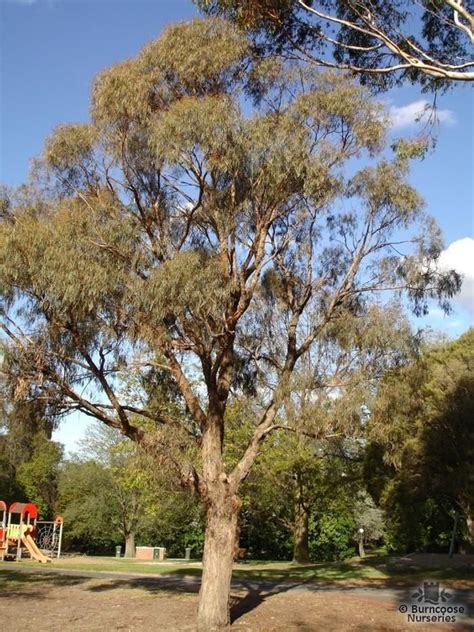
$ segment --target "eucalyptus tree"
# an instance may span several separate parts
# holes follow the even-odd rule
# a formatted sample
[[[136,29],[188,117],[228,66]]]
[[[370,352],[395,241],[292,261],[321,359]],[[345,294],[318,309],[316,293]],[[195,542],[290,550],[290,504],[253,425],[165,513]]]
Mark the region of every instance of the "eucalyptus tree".
[[[274,52],[301,59],[321,67],[338,68],[358,75],[362,81],[383,89],[406,82],[419,83],[426,89],[445,88],[456,83],[474,81],[474,6],[471,0],[397,0],[389,2],[376,0],[196,0],[196,4],[210,15],[225,15],[250,32],[254,39],[256,53]]]
[[[315,343],[350,312],[363,313],[386,296],[401,294],[422,314],[429,296],[442,302],[460,286],[456,273],[440,274],[435,266],[442,244],[436,225],[423,215],[421,198],[406,180],[407,163],[376,157],[383,150],[386,127],[381,107],[371,101],[365,91],[342,76],[283,66],[273,59],[252,66],[247,39],[235,27],[217,18],[172,26],[135,57],[102,71],[93,83],[90,123],[60,125],[48,139],[36,172],[39,185],[23,188],[3,205],[2,255],[3,327],[21,375],[21,384],[66,410],[79,410],[118,430],[156,455],[157,468],[166,459],[173,463],[182,482],[195,488],[206,511],[206,531],[198,622],[199,630],[220,629],[229,623],[229,595],[235,539],[240,504],[239,487],[249,473],[266,436],[278,426],[277,417],[292,387],[292,373]],[[231,468],[224,459],[226,409],[234,390],[250,378],[261,405],[246,445]],[[154,366],[171,374],[187,413],[156,399],[152,408],[123,394],[121,384],[131,371],[147,371]],[[350,179],[342,169],[349,161],[353,172],[359,155],[369,159]],[[258,107],[243,98],[246,90],[261,95]],[[272,323],[277,321],[284,338],[272,339]]]

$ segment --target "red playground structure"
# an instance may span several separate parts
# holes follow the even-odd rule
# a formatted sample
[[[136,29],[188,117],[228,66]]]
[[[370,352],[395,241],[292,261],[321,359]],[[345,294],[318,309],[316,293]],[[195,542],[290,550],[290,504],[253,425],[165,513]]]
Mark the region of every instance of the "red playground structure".
[[[23,549],[27,550],[31,558],[46,564],[52,560],[45,553],[55,552],[54,547],[46,546],[45,551],[37,545],[38,527],[38,507],[32,503],[13,502],[8,509],[5,502],[0,501],[0,560],[9,559],[21,560]],[[58,557],[59,556],[63,519],[59,515],[53,523],[40,523],[44,525],[49,524],[53,525],[53,533],[59,541],[56,545]],[[48,544],[55,544],[44,537]]]

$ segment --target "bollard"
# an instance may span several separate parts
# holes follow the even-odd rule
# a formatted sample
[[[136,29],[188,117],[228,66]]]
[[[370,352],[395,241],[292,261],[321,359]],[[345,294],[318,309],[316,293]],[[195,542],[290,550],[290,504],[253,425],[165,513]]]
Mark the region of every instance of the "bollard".
[[[191,558],[191,547],[186,547],[185,550],[185,560],[189,561]]]
[[[115,556],[116,558],[120,558],[121,556],[121,551],[122,547],[120,545],[115,547]]]

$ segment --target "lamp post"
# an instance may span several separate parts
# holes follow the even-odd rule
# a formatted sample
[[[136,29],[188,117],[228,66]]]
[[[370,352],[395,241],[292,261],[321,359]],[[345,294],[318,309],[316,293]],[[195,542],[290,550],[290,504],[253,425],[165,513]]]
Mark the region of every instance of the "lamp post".
[[[365,557],[364,544],[364,530],[361,526],[358,531],[358,539],[359,557],[361,558]]]

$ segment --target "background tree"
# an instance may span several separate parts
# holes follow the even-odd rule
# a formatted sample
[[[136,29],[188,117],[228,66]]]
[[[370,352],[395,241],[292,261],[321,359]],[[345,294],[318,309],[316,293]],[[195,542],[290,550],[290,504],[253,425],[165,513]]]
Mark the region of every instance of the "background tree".
[[[115,522],[116,527],[122,535],[125,545],[125,557],[130,558],[135,557],[135,543],[136,537],[145,524],[147,516],[159,512],[158,497],[158,491],[159,481],[136,445],[116,430],[103,425],[89,429],[88,437],[84,441],[82,447],[83,457],[101,465],[108,481],[108,496],[113,499],[114,510],[110,519]],[[108,510],[105,505],[104,512]]]
[[[65,547],[73,550],[92,554],[103,553],[110,553],[114,546],[124,541],[124,535],[121,529],[122,524],[119,504],[114,493],[115,483],[111,474],[103,465],[91,460],[68,460],[61,468],[58,483],[58,510],[64,518],[67,528],[64,533],[65,539]]]
[[[315,560],[341,559],[354,553],[353,539],[355,525],[352,511],[360,477],[355,478],[352,463],[341,462],[339,455],[333,456],[313,442],[294,436],[286,438],[277,432],[266,445],[254,469],[243,487],[243,516],[241,530],[241,542],[255,557],[292,559],[297,564],[305,564]]]
[[[472,378],[474,358],[474,330],[471,329],[454,342],[441,343],[423,353],[419,361],[389,374],[383,381],[372,421],[375,435],[384,452],[385,470],[377,485],[382,503],[387,512],[390,542],[393,548],[405,550],[447,547],[450,541],[454,518],[458,515],[463,519],[459,530],[472,539],[472,519],[474,471],[473,464],[474,429],[473,425],[474,385]]]
[[[43,519],[53,519],[55,514],[54,510],[57,498],[58,472],[63,450],[61,444],[48,440],[45,435],[38,433],[34,437],[32,455],[28,460],[20,464],[16,470],[16,480],[23,489],[27,500],[36,504]]]
[[[359,75],[362,82],[385,89],[405,81],[418,82],[426,89],[438,90],[456,82],[474,81],[474,8],[471,0],[399,0],[388,2],[381,0],[323,0],[318,2],[298,0],[198,0],[197,5],[209,15],[224,15],[253,34],[256,53],[276,53],[310,62],[318,66],[343,69]]]
[[[64,462],[60,470],[57,509],[64,517],[67,528],[65,532],[65,545],[69,550],[85,552],[91,554],[110,554],[116,545],[129,542],[128,557],[132,552],[130,548],[130,532],[134,535],[137,544],[147,546],[165,546],[170,557],[184,557],[185,547],[191,547],[193,557],[201,556],[203,541],[203,526],[199,503],[188,490],[180,489],[161,472],[159,478],[154,472],[152,485],[148,466],[144,466],[142,456],[134,465],[134,471],[141,469],[137,477],[138,489],[127,480],[127,476],[132,471],[129,464],[125,464],[126,472],[118,473],[120,466],[116,463],[113,469],[106,464],[90,459],[86,454]],[[131,513],[140,503],[141,513]],[[139,497],[139,503],[133,497],[135,490]],[[127,504],[123,499],[132,500]],[[125,482],[125,489],[120,487]]]
[[[366,542],[382,538],[382,516],[365,491],[362,473],[368,415],[379,381],[387,370],[407,363],[417,349],[417,341],[401,311],[396,305],[386,305],[382,311],[375,306],[364,315],[347,312],[345,318],[320,338],[293,377],[293,388],[278,419],[278,429],[266,440],[254,467],[242,489],[243,506],[240,536],[241,546],[257,557],[289,557],[288,546],[292,542],[294,563],[308,563],[311,559],[338,559],[353,555],[355,526],[364,528]],[[248,435],[249,420],[255,415],[251,402],[241,399],[229,409],[226,421],[229,435],[228,448],[230,457],[235,459]],[[284,435],[289,427],[296,431],[285,439]],[[274,323],[275,338],[279,323]]]
[[[383,518],[381,510],[377,508],[365,492],[361,471],[361,448],[356,457],[347,440],[316,442],[306,441],[303,446],[296,436],[286,439],[276,432],[266,443],[258,460],[242,489],[242,516],[240,534],[240,541],[246,555],[259,559],[291,559],[296,563],[304,564],[313,561],[342,560],[355,554],[355,534],[360,527],[364,528],[365,541],[369,543],[380,541],[383,536]]]
[[[363,487],[352,506],[353,508],[352,514],[356,525],[356,531],[357,537],[362,527],[363,533],[360,537],[362,544],[367,543],[380,543],[385,535],[385,516],[383,512],[375,503],[368,492]]]
[[[6,434],[0,434],[0,498],[5,500],[8,504],[14,499],[25,500],[23,491],[16,480],[15,473],[15,469],[11,461],[8,446]]]
[[[380,106],[371,102],[365,90],[338,75],[282,66],[277,60],[250,68],[248,40],[233,26],[215,18],[172,26],[134,58],[102,72],[93,85],[91,124],[61,125],[48,140],[37,170],[39,188],[24,188],[5,206],[1,244],[3,303],[3,330],[12,342],[22,382],[63,411],[79,410],[120,431],[155,455],[158,468],[166,457],[184,484],[193,485],[205,508],[206,530],[198,622],[200,631],[227,627],[229,620],[229,592],[240,502],[237,491],[249,473],[266,436],[278,426],[277,417],[291,391],[293,370],[316,342],[350,312],[361,317],[386,296],[406,296],[417,314],[426,311],[427,298],[438,298],[442,303],[460,287],[456,273],[440,274],[435,263],[443,246],[436,225],[422,214],[420,197],[406,181],[407,165],[403,160],[373,162],[348,179],[341,168],[361,155],[374,157],[384,147],[385,126]],[[247,445],[232,468],[224,459],[226,409],[242,375],[254,374],[259,404]],[[120,384],[131,370],[147,371],[153,365],[169,371],[187,411],[184,417],[163,404],[151,409],[124,396]],[[241,93],[250,81],[264,96],[257,111],[241,108]],[[280,335],[275,339],[272,328],[277,321]]]
[[[56,422],[47,406],[40,398],[29,398],[26,394],[12,388],[8,380],[3,380],[1,386],[0,458],[0,498],[6,500],[7,504],[16,501],[33,502],[37,504],[42,518],[49,518],[53,516],[56,499],[58,466],[62,457],[62,447],[50,439]],[[10,359],[6,352],[3,366],[6,367]]]
[[[155,546],[165,546],[168,557],[180,558],[184,557],[186,548],[191,548],[191,558],[201,558],[204,544],[204,532],[205,528],[202,509],[196,496],[187,489],[177,488],[176,481],[167,478],[162,484],[158,491],[158,510],[154,513],[149,512],[139,538],[140,544]]]

